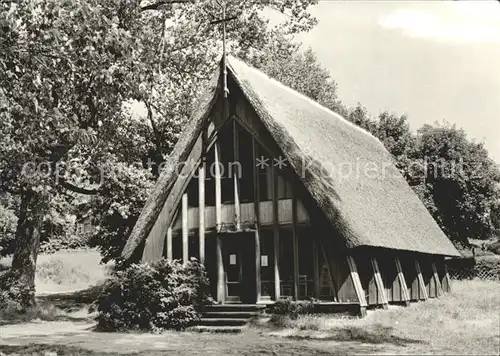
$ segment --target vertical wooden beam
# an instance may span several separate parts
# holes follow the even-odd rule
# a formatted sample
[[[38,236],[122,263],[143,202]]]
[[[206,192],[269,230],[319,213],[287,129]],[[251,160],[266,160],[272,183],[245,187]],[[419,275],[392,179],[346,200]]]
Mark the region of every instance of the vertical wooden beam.
[[[297,226],[296,228],[297,220],[297,204],[296,187],[292,185],[292,227],[293,249],[293,258],[294,270],[293,268],[294,273],[293,278],[294,276],[294,296],[296,300],[299,300],[300,295],[299,290],[299,257],[298,243]]]
[[[220,155],[220,146],[218,141],[216,141],[214,147],[214,154],[215,160],[214,158],[215,188],[215,203],[216,209],[215,213],[216,217],[216,231],[219,232],[221,231],[222,223],[222,210],[221,203],[222,199],[221,195],[222,193],[221,178]]]
[[[225,276],[223,262],[222,253],[222,249],[221,236],[218,234],[216,234],[216,258],[217,280],[217,302],[224,303],[225,299]]]
[[[255,229],[255,263],[255,269],[256,277],[255,281],[256,285],[256,303],[259,303],[261,298],[261,258],[260,237],[260,231],[259,229]]]
[[[172,244],[172,228],[170,225],[167,230],[166,241],[166,256],[167,260],[171,260],[173,259]]]
[[[419,299],[421,299],[427,300],[428,298],[427,290],[422,274],[420,266],[418,260],[415,260],[415,268],[417,273],[417,277],[419,286]]]
[[[234,215],[236,231],[241,231],[241,223],[240,202],[239,195],[240,197],[239,186],[239,175],[241,173],[239,168],[237,172],[232,171],[234,188],[234,205],[235,217]],[[236,163],[236,167],[241,167],[239,161],[239,146],[238,129],[237,125],[236,120],[233,120],[233,169],[233,171]]]
[[[188,229],[188,196],[185,192],[182,196],[182,257],[183,263],[187,263],[189,259],[189,252]]]
[[[446,283],[446,290],[443,291],[445,292],[451,292],[451,281],[448,270],[447,266],[446,261],[443,262],[444,270],[444,275],[443,279]]]
[[[410,295],[404,275],[402,267],[400,261],[398,257],[395,257],[394,259],[397,271],[397,275],[402,295],[402,299],[403,299],[407,307],[410,303]]]
[[[256,290],[256,300],[257,304],[260,300],[261,294],[261,275],[260,238],[259,234],[260,230],[260,185],[259,183],[260,179],[258,170],[257,165],[257,150],[256,141],[254,137],[252,137],[252,144],[253,166],[253,175],[254,197],[255,230],[255,254],[256,258],[255,269],[256,278],[255,276]]]
[[[280,298],[281,287],[280,284],[279,261],[279,219],[278,212],[277,189],[277,176],[276,171],[274,165],[271,164],[271,180],[272,184],[270,185],[273,208],[273,239],[274,261],[274,278],[275,300],[279,300]]]
[[[352,256],[348,255],[347,260],[350,271],[350,276],[354,285],[355,290],[360,306],[360,313],[362,314],[366,313],[367,302],[364,290],[361,283],[355,262]]]
[[[386,292],[382,278],[380,272],[377,260],[373,257],[370,259],[374,275],[375,282],[377,289],[378,296],[378,300],[379,304],[382,304],[383,308],[386,309],[388,308],[388,302]]]
[[[217,281],[217,301],[223,304],[225,297],[225,278],[222,254],[222,247],[221,236],[218,234],[221,230],[222,224],[221,189],[222,191],[221,180],[220,153],[220,145],[218,139],[214,145],[214,168],[215,178],[214,176],[215,184],[215,200],[216,232],[216,259]]]
[[[331,286],[331,290],[332,289],[334,293],[333,298],[334,296],[334,301],[338,301],[339,288],[336,284],[334,279],[332,267],[331,267],[329,258],[328,256],[332,254],[327,254],[327,252],[325,244],[318,239],[318,241],[317,245],[321,251],[324,261],[325,261],[328,273]],[[319,285],[319,280],[318,279],[318,283]],[[320,236],[318,235],[316,234],[316,236]],[[319,297],[319,293],[318,291],[318,295]]]
[[[316,234],[312,234],[313,252],[313,266],[314,272],[313,270],[314,290],[314,297],[319,299],[320,291],[319,268],[319,259],[318,240],[317,242],[318,237]]]
[[[443,291],[437,270],[434,260],[432,263],[433,277],[434,281],[435,280],[436,287],[436,291],[437,297],[441,296],[443,293]]]
[[[205,212],[205,167],[203,161],[199,168],[198,175],[198,181],[199,185],[198,187],[199,205],[198,203],[199,209],[199,254],[200,263],[204,264],[205,260],[205,218],[204,220]]]

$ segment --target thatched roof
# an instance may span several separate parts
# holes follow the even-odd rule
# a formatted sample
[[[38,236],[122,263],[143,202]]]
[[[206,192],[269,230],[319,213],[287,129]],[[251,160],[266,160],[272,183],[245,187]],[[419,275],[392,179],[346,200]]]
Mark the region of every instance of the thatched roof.
[[[460,255],[394,165],[390,154],[377,138],[305,96],[287,87],[256,69],[231,56],[228,61],[229,72],[278,144],[295,171],[312,197],[341,236],[348,247],[368,246],[450,256]],[[147,235],[169,193],[166,184],[172,180],[172,172],[163,172],[152,196],[148,201],[132,233],[123,253],[124,258],[130,256],[134,249]],[[176,145],[174,160],[182,156],[178,152],[188,150],[188,138]],[[200,121],[201,115],[197,113],[189,127],[200,127],[194,121]],[[189,132],[189,140],[193,140],[194,132]]]

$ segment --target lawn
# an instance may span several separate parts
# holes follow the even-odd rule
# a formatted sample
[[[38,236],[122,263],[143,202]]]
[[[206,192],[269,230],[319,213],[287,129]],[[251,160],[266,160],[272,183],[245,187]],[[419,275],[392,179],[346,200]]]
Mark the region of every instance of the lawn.
[[[99,263],[101,258],[99,251],[88,249],[80,249],[82,250],[60,251],[50,254],[39,254],[37,261],[37,267],[35,281],[37,294],[40,295],[72,291],[84,289],[95,285],[106,278],[110,269],[110,265],[103,265]],[[12,261],[8,258],[4,258],[0,260],[0,267],[7,268]]]
[[[500,282],[473,280],[471,281],[453,281],[453,292],[438,299],[432,299],[426,302],[414,303],[409,307],[400,307],[390,306],[390,310],[378,310],[370,313],[363,319],[347,319],[335,318],[325,315],[321,316],[307,315],[293,321],[289,320],[281,320],[281,329],[270,332],[273,336],[301,339],[334,340],[354,340],[375,343],[389,343],[402,347],[397,353],[426,354],[500,354]]]
[[[218,355],[333,355],[360,354],[479,354],[498,355],[500,351],[500,283],[491,281],[453,281],[453,293],[426,302],[414,303],[409,307],[392,306],[387,310],[373,310],[363,319],[337,317],[333,315],[304,315],[297,320],[281,319],[279,325],[262,322],[237,335],[166,332],[160,335],[133,333],[104,333],[94,332],[92,315],[88,315],[84,305],[76,303],[74,308],[55,308],[49,292],[71,290],[92,285],[102,280],[109,271],[106,267],[97,265],[98,255],[94,252],[72,252],[40,257],[40,264],[46,266],[38,270],[37,281],[42,281],[37,289],[43,305],[41,318],[31,321],[15,320],[2,322],[0,333],[0,354],[35,355]]]

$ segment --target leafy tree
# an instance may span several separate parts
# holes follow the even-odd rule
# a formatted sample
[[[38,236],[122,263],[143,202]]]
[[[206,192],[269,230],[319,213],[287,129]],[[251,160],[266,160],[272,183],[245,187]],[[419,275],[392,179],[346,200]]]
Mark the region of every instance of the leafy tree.
[[[359,103],[355,107],[347,109],[345,114],[345,118],[369,132],[377,136],[378,129],[377,122],[370,117],[368,113],[366,108]]]
[[[47,1],[3,2],[0,6],[0,87],[6,102],[0,110],[0,129],[3,138],[0,147],[0,173],[1,189],[20,197],[16,237],[16,245],[10,272],[2,280],[22,286],[23,294],[19,299],[27,306],[34,304],[34,274],[42,224],[53,195],[64,188],[72,188],[82,192],[86,190],[73,186],[65,173],[55,180],[52,172],[67,173],[59,170],[59,163],[67,163],[67,154],[73,147],[94,142],[98,136],[99,126],[115,118],[121,107],[123,100],[134,95],[129,84],[135,82],[134,75],[142,70],[135,57],[134,48],[138,46],[138,41],[127,28],[127,22],[135,17],[137,10],[129,6],[128,2],[119,0],[107,2],[105,7],[90,1]]]
[[[282,36],[277,36],[270,46],[257,57],[253,59],[254,64],[270,76],[288,86],[298,91],[328,108],[340,114],[344,114],[345,108],[337,96],[337,85],[331,77],[329,72],[319,63],[317,57],[310,48],[303,52],[301,51],[299,46],[294,44],[289,38]]]
[[[468,139],[464,131],[446,123],[434,126],[426,125],[419,130],[417,149],[417,157],[422,165],[424,174],[421,178],[420,191],[428,208],[442,228],[453,240],[467,243],[467,238],[489,238],[495,227],[495,218],[500,198],[500,172],[482,143],[477,143]]]
[[[15,251],[10,272],[0,277],[0,283],[9,288],[14,283],[22,287],[20,300],[26,307],[34,303],[34,275],[42,226],[53,198],[68,189],[81,194],[101,194],[101,206],[114,206],[123,220],[116,219],[116,214],[110,212],[102,225],[109,237],[124,223],[132,224],[137,211],[128,205],[139,206],[149,185],[152,178],[131,159],[163,158],[169,153],[190,110],[200,86],[216,64],[220,55],[220,28],[209,23],[219,10],[213,1],[161,1],[148,3],[113,0],[99,3],[93,0],[29,0],[21,2],[8,1],[0,3],[0,96],[0,190],[19,197],[18,221],[15,236]],[[242,53],[263,47],[268,40],[268,23],[261,14],[262,10],[270,7],[289,14],[287,22],[274,30],[289,34],[310,29],[316,21],[305,10],[317,0],[290,1],[276,0],[262,2],[246,1],[227,1],[228,15],[237,18],[228,24],[228,36],[231,48]],[[148,123],[127,121],[124,117],[125,107],[135,101],[143,104],[146,109]],[[108,159],[118,172],[107,185],[101,181],[102,166]],[[146,144],[136,150],[137,141],[127,140],[127,131]],[[136,194],[134,198],[116,197],[117,192]],[[125,202],[124,206],[112,205],[117,202]]]

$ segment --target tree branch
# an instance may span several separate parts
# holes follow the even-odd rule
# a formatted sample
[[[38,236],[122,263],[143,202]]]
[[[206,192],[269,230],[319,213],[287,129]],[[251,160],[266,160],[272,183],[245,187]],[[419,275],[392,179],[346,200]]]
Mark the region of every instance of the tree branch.
[[[64,188],[77,193],[87,195],[95,195],[98,193],[98,189],[89,189],[76,186],[68,182],[62,178],[59,179],[59,184]]]
[[[191,0],[161,0],[152,4],[141,7],[141,12],[143,11],[152,10],[156,10],[160,8],[161,6],[169,4],[187,3],[194,2]]]
[[[152,127],[153,133],[155,138],[155,142],[157,149],[160,154],[163,154],[163,147],[162,143],[161,134],[158,128],[156,121],[154,120],[152,106],[153,106],[148,100],[144,101],[147,109],[147,115]]]

